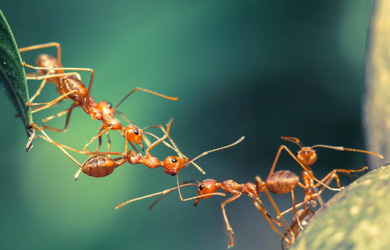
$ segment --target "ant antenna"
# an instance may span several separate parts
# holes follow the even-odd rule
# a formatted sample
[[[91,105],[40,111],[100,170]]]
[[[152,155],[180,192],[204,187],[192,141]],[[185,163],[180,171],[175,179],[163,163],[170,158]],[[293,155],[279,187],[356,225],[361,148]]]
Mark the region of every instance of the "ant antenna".
[[[298,138],[293,137],[289,137],[281,136],[281,139],[284,140],[291,142],[297,145],[302,149],[304,146],[300,141]]]
[[[152,210],[157,203],[159,202],[174,190],[172,190],[162,195],[157,199],[149,206],[148,210]],[[199,183],[199,181],[193,180],[189,181],[186,181],[181,183],[180,185],[191,183]]]
[[[176,97],[171,97],[160,94],[149,90],[137,87],[137,88],[134,89],[123,98],[114,108],[115,111],[122,103],[124,101],[133,93],[138,90],[139,90],[152,94],[159,96],[166,99],[177,101],[179,99]]]
[[[129,200],[120,204],[115,207],[115,209],[118,209],[123,206],[133,202],[151,197],[159,195],[164,195],[171,192],[176,189],[187,186],[197,186],[197,184],[191,183],[186,183],[188,184],[183,184],[178,187],[171,188],[163,191],[148,195]],[[210,193],[212,194],[207,194],[193,197],[185,199],[182,201],[186,201],[195,199],[206,196],[215,195],[226,196],[226,194],[222,193]]]
[[[184,167],[187,166],[198,159],[210,153],[221,150],[234,146],[241,142],[245,139],[245,136],[242,136],[240,139],[233,143],[229,145],[225,146],[215,149],[207,151],[204,152],[199,155],[191,160],[189,162],[185,163]]]
[[[364,150],[354,149],[349,148],[345,148],[341,146],[334,146],[324,145],[318,144],[320,145],[315,145],[310,148],[313,148],[318,147],[331,149],[341,151],[348,151],[355,152],[364,153],[368,154],[373,155],[381,159],[384,159],[384,157],[380,154]]]

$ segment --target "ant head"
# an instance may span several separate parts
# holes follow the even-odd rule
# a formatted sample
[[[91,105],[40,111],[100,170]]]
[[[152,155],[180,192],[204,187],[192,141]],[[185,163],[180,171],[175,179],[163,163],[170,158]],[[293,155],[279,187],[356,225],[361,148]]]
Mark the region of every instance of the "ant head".
[[[140,128],[134,125],[129,125],[125,127],[124,127],[123,131],[125,134],[125,136],[128,141],[139,145],[142,146],[143,132]]]
[[[298,159],[303,165],[308,166],[312,165],[316,162],[317,158],[317,154],[316,154],[315,150],[310,147],[302,147],[302,149],[298,151],[297,157]]]
[[[165,158],[163,162],[163,169],[165,173],[169,174],[174,176],[175,175],[183,168],[187,166],[191,159],[185,158],[184,159],[176,156],[169,156]]]
[[[101,120],[103,117],[103,113],[97,108],[91,108],[89,113],[90,113],[91,118],[97,120]]]
[[[220,187],[220,185],[216,180],[212,179],[208,179],[203,181],[198,184],[198,195],[205,195],[200,198],[197,198],[194,203],[194,206],[197,206],[198,202],[202,199],[210,198],[212,195],[207,196],[209,195],[206,194],[209,194],[217,192]]]

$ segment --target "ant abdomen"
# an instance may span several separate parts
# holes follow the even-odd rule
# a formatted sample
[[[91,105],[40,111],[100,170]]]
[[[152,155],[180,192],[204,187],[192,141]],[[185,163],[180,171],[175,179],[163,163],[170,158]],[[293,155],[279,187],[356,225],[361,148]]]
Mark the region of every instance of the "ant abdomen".
[[[47,54],[42,54],[38,56],[37,61],[37,65],[38,67],[53,68],[58,68],[62,66],[58,63],[58,62],[57,58],[54,57]],[[45,75],[47,72],[47,70],[39,69],[41,70],[38,70],[41,75]],[[60,71],[62,74],[63,70],[62,70],[57,70]]]
[[[105,156],[97,155],[90,158],[83,164],[82,168],[82,172],[90,176],[95,177],[104,177],[111,174],[115,169],[118,165],[111,157],[107,156]]]
[[[76,102],[83,103],[85,102],[85,96],[87,95],[88,91],[86,87],[80,80],[75,77],[71,76],[64,76],[62,79],[63,84],[59,85],[58,87],[60,91],[61,94],[65,94],[71,91],[77,90],[76,91],[76,92],[72,94],[68,95],[70,96],[68,97]]]
[[[299,177],[295,174],[291,172],[286,170],[281,170],[283,171],[278,171],[273,173],[269,175],[265,182],[265,184],[270,191],[277,194],[284,194],[289,192],[292,190],[298,185],[299,181]]]

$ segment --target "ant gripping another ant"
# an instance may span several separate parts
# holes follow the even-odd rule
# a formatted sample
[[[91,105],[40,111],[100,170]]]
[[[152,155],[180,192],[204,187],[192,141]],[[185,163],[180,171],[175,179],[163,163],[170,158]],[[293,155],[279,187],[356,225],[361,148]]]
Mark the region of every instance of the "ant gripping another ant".
[[[149,151],[168,137],[173,119],[167,124],[167,130],[163,137],[160,138],[148,147],[144,156],[131,150],[127,151],[127,142],[124,153],[116,152],[88,152],[88,153],[74,149],[70,147],[57,143],[50,139],[44,131],[35,125],[33,125],[45,135],[43,136],[37,135],[35,136],[43,139],[57,146],[61,150],[73,161],[81,168],[76,174],[75,177],[76,181],[81,172],[93,177],[104,177],[110,174],[118,167],[127,162],[133,165],[138,164],[142,164],[150,168],[163,167],[164,172],[171,175],[176,175],[179,171],[192,163],[203,173],[205,172],[193,162],[196,160],[212,152],[227,148],[235,145],[243,140],[243,137],[235,143],[216,149],[204,152],[198,156],[191,160],[187,158],[179,151],[175,144],[175,148],[164,142],[164,144],[174,149],[180,155],[185,157],[185,158],[174,156],[168,156],[162,162],[156,157],[152,155]],[[93,155],[87,161],[81,164],[68,153],[66,149],[82,154],[89,155]],[[113,159],[110,155],[120,155],[120,157]],[[156,136],[148,132],[144,132],[150,135]]]
[[[274,231],[282,237],[283,241],[286,241],[288,246],[294,242],[295,238],[293,231],[290,230],[287,222],[285,221],[273,199],[267,190],[260,190],[254,183],[248,182],[244,184],[240,184],[232,180],[227,180],[223,182],[219,182],[213,179],[206,179],[196,184],[192,184],[197,181],[184,182],[176,187],[172,188],[156,193],[133,199],[120,204],[115,208],[117,209],[127,204],[140,200],[159,195],[163,195],[148,208],[151,209],[163,198],[171,192],[185,186],[198,186],[198,195],[194,197],[183,199],[179,190],[179,196],[182,201],[195,200],[194,204],[196,207],[200,200],[209,198],[215,195],[226,196],[217,191],[221,189],[226,193],[232,194],[233,196],[221,203],[221,207],[226,227],[230,240],[228,247],[229,248],[234,246],[233,230],[230,225],[225,208],[226,205],[238,199],[243,194],[245,194],[252,199],[253,204],[260,212],[272,229]],[[259,197],[261,192],[264,192],[272,205],[278,216],[278,221],[274,220],[268,212]],[[276,228],[274,224],[282,228],[285,234],[283,234]]]
[[[25,66],[38,70],[38,76],[26,78],[29,79],[42,80],[41,84],[36,92],[26,105],[44,105],[32,111],[34,113],[49,108],[63,99],[70,99],[74,102],[71,107],[55,115],[46,118],[42,121],[44,125],[43,129],[47,129],[59,132],[66,132],[68,127],[69,122],[72,111],[75,107],[79,106],[93,119],[100,120],[103,122],[97,136],[94,137],[84,148],[84,152],[87,152],[86,147],[99,137],[99,145],[96,151],[101,147],[101,140],[100,136],[110,130],[117,130],[127,135],[126,139],[130,142],[142,146],[142,130],[134,125],[123,126],[118,119],[114,118],[116,110],[121,103],[135,91],[140,90],[149,93],[171,100],[179,99],[175,97],[170,97],[142,88],[135,88],[121,100],[114,109],[110,103],[103,101],[96,103],[91,96],[91,92],[94,76],[94,70],[87,68],[63,68],[61,62],[61,48],[59,43],[48,43],[19,49],[19,52],[23,52],[45,48],[53,47],[57,47],[57,58],[46,54],[40,55],[37,60],[37,68],[24,63]],[[47,81],[56,84],[58,92],[61,93],[59,97],[47,103],[31,103],[40,93]],[[54,118],[60,117],[67,114],[64,129],[59,129],[53,128],[45,125],[46,122]],[[64,73],[65,70],[82,71],[89,71],[91,74],[88,90],[77,72]],[[31,136],[26,146],[26,151],[30,150],[34,136]],[[110,152],[110,140],[107,144]]]

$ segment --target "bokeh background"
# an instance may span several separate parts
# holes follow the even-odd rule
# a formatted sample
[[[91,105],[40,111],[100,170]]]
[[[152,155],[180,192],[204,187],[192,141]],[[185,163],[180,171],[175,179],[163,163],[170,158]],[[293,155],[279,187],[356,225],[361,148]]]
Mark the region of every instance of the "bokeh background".
[[[204,151],[228,144],[245,135],[245,141],[233,148],[211,154],[197,161],[208,173],[205,177],[190,166],[180,173],[180,180],[215,178],[220,181],[233,179],[240,183],[252,181],[256,175],[266,177],[281,141],[279,136],[296,136],[308,145],[323,144],[364,148],[361,124],[361,106],[363,87],[364,50],[371,6],[371,1],[363,0],[337,1],[148,1],[39,1],[6,1],[1,6],[20,47],[56,41],[62,44],[64,67],[92,67],[96,72],[92,95],[97,100],[107,100],[116,105],[123,96],[137,86],[180,98],[176,103],[141,92],[133,94],[120,108],[139,127],[165,123],[172,117],[176,118],[170,133],[184,154],[193,157]],[[204,200],[195,208],[192,202],[181,203],[175,193],[158,204],[152,212],[147,209],[153,199],[139,201],[115,211],[114,206],[126,200],[175,186],[175,178],[163,173],[162,169],[152,170],[142,166],[123,165],[110,176],[99,179],[82,175],[76,183],[72,177],[79,168],[57,148],[39,139],[35,141],[31,153],[24,152],[26,137],[21,121],[14,118],[15,111],[3,94],[0,104],[2,117],[0,138],[2,167],[0,198],[1,202],[0,249],[226,249],[228,239],[220,207],[222,196]],[[272,231],[248,198],[244,196],[227,207],[227,213],[235,233],[236,249],[280,249],[280,237]],[[79,109],[74,111],[67,134],[49,133],[55,141],[80,149],[97,132],[99,125]],[[361,154],[318,149],[319,159],[315,166],[316,176],[321,177],[334,168],[362,168],[365,158]],[[299,173],[301,168],[284,152],[277,167]],[[65,100],[57,107],[37,113],[34,117],[35,123],[71,105]],[[49,101],[58,95],[53,85],[48,85],[36,100]],[[38,53],[56,53],[51,49],[21,54],[24,60],[33,65]],[[281,210],[291,207],[290,195],[275,198]],[[111,132],[114,149],[123,150],[123,138]],[[173,153],[162,146],[152,152],[162,158]],[[185,192],[186,197],[196,195],[196,188],[188,188]],[[34,93],[39,82],[29,81],[30,92]],[[60,128],[65,120],[59,119],[49,124]],[[342,183],[347,184],[355,178],[342,177]],[[327,191],[323,198],[328,199],[334,193]],[[294,153],[298,146],[288,143]],[[82,163],[87,157],[75,155]],[[88,81],[90,75],[82,74],[83,80]]]

